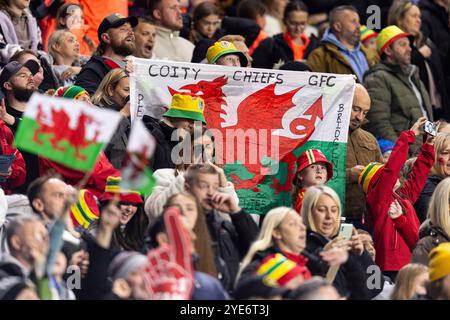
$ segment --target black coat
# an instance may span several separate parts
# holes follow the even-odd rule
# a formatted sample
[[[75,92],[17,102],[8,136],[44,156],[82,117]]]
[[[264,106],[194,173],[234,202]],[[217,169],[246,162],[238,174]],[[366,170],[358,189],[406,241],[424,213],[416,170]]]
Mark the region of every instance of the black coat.
[[[284,63],[289,62],[294,60],[294,54],[292,50],[284,39],[283,34],[278,34],[270,38],[268,38],[262,41],[258,47],[257,47],[252,56],[253,60],[252,66],[256,68],[261,68],[272,69],[274,65],[282,61]],[[310,38],[310,42],[304,53],[304,59],[306,60],[308,56],[314,49],[318,47],[320,43],[319,39],[312,35]]]
[[[438,46],[442,64],[445,67],[444,72],[446,79],[447,90],[450,90],[450,66],[449,61],[450,55],[450,31],[448,14],[444,8],[436,4],[431,0],[422,0],[418,3],[422,14],[421,18],[422,20],[422,31],[425,36]]]
[[[425,221],[427,216],[429,205],[432,195],[437,186],[443,179],[442,177],[431,175],[427,179],[423,189],[417,201],[415,202],[414,207],[418,217],[421,223]]]
[[[164,168],[175,168],[175,165],[171,158],[171,154],[172,150],[178,142],[176,141],[171,141],[172,134],[175,129],[170,127],[162,122],[156,119],[146,115],[142,119],[144,124],[156,140],[156,147],[153,156],[150,161],[150,168],[154,171]]]
[[[82,279],[81,290],[78,292],[77,299],[82,300],[99,300],[103,299],[112,300],[115,296],[112,292],[112,283],[108,278],[108,269],[111,262],[117,252],[110,249],[106,249],[99,246],[96,242],[94,238],[86,233],[84,233],[82,238],[86,241],[87,247],[87,251],[89,254],[89,267],[86,276]]]
[[[375,263],[366,250],[360,257],[356,256],[353,253],[349,253],[349,259],[345,264],[341,265],[333,283],[333,284],[341,295],[349,297],[349,299],[365,299],[363,300],[371,299],[377,295],[382,291],[384,282],[382,278],[382,273],[380,272],[380,280],[381,288],[372,289],[370,290],[367,285],[370,274],[368,273],[369,267],[375,265]],[[308,230],[307,233],[307,242],[306,251],[310,253],[314,256],[319,257],[321,252],[326,244],[330,241],[325,237],[315,232]],[[329,268],[327,264],[318,262],[311,259],[308,262],[307,267],[313,275],[318,275],[325,278]]]
[[[104,151],[105,155],[111,163],[116,169],[121,170],[122,168],[123,161],[125,157],[126,151],[130,130],[131,123],[129,118],[122,118],[117,128],[107,146]]]
[[[214,211],[206,214],[206,221],[213,245],[213,247],[217,269],[219,273],[219,279],[226,291],[231,292],[238,272],[241,259],[245,256],[252,243],[257,237],[259,231],[257,226],[249,214],[242,211],[238,213],[230,215],[231,221],[226,220],[218,213]]]
[[[430,80],[428,76],[426,65],[425,63],[427,63],[431,70],[435,82],[436,88],[441,97],[442,104],[440,109],[436,109],[433,105],[433,115],[435,120],[443,118],[448,122],[450,122],[450,103],[446,88],[445,77],[443,71],[443,64],[441,63],[441,59],[439,55],[439,50],[431,40],[427,39],[426,44],[430,47],[432,54],[429,58],[425,58],[419,51],[417,47],[412,46],[411,63],[419,67],[419,73],[421,81],[423,82],[428,92]]]
[[[75,85],[79,86],[85,89],[92,96],[95,92],[101,82],[108,72],[114,68],[114,65],[105,63],[106,58],[99,56],[92,56],[89,61],[85,64],[78,75],[76,79]]]

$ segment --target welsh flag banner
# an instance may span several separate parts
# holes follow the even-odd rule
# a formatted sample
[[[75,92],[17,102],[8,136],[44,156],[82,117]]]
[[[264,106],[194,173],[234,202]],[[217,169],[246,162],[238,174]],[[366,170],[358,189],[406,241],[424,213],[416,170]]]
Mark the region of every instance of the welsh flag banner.
[[[233,182],[239,197],[241,206],[251,213],[265,214],[269,209],[282,205],[291,206],[292,184],[298,156],[308,148],[320,149],[333,165],[334,175],[328,183],[340,196],[341,200],[345,200],[345,169],[348,129],[355,84],[353,76],[343,75],[246,68],[237,68],[203,64],[194,64],[152,60],[134,59],[135,74],[131,77],[131,109],[133,118],[140,118],[145,114],[159,119],[170,105],[172,96],[177,93],[187,94],[204,99],[204,113],[207,125],[215,137],[216,151],[216,163],[223,164],[229,181]]]
[[[99,154],[109,141],[118,126],[121,116],[118,112],[90,106],[82,102],[63,98],[51,97],[35,93],[27,104],[27,108],[19,125],[15,138],[15,145],[19,148],[59,163],[67,167],[86,172],[90,171],[93,167]]]
[[[122,169],[121,175],[122,177],[120,186],[121,190],[130,190],[139,191],[142,195],[146,196],[150,194],[156,182],[151,171],[148,167],[148,163],[155,150],[155,140],[151,134],[148,131],[140,119],[135,119],[132,124],[131,131],[127,147],[126,163]]]

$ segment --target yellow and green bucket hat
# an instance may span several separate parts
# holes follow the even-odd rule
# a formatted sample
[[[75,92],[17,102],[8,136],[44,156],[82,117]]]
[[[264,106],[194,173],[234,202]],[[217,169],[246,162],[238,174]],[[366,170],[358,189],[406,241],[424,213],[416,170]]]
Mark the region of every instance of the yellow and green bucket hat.
[[[172,99],[170,108],[162,116],[175,118],[190,119],[196,121],[201,121],[206,125],[206,121],[204,117],[204,113],[205,103],[203,99],[199,97],[195,97],[187,94],[174,94]]]
[[[238,55],[241,63],[241,67],[246,67],[248,64],[248,59],[242,51],[236,49],[235,45],[231,42],[225,41],[218,41],[208,48],[206,56],[207,60],[209,64],[214,64],[221,57],[228,54],[234,54]]]

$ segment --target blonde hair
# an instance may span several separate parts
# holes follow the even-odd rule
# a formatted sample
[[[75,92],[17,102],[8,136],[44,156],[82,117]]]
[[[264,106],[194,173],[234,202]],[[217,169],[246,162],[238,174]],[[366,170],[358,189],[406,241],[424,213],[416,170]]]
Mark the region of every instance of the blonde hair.
[[[339,197],[335,191],[331,188],[327,186],[313,186],[308,188],[305,194],[302,205],[301,211],[301,215],[306,228],[314,232],[318,232],[314,222],[312,210],[314,206],[315,207],[320,196],[324,194],[332,198],[336,203],[338,207],[338,220],[336,224],[332,233],[331,237],[335,236],[338,232],[340,224],[340,220],[342,211],[341,203]]]
[[[430,220],[432,225],[439,227],[445,232],[447,236],[450,236],[450,215],[449,211],[450,191],[450,178],[446,178],[438,184],[431,198],[430,202],[430,206],[428,212],[428,217]]]
[[[66,29],[60,29],[62,30],[57,30],[52,33],[48,40],[48,51],[49,55],[53,57],[54,60],[57,53],[54,49],[53,46],[53,45],[61,43],[63,41],[66,34],[66,33],[70,33],[72,32]]]
[[[122,78],[127,78],[128,76],[123,69],[117,68],[108,72],[101,82],[98,88],[90,100],[96,105],[102,107],[108,106],[113,104],[112,96],[109,94],[108,89],[111,85],[113,92]]]
[[[391,300],[408,300],[414,296],[415,292],[414,288],[415,284],[415,279],[419,276],[424,273],[428,273],[428,267],[424,265],[411,263],[406,265],[400,269],[396,278],[395,286],[391,295]]]
[[[388,25],[396,25],[402,29],[404,29],[404,26],[401,26],[400,23],[405,17],[406,13],[414,6],[418,8],[420,7],[408,0],[395,0],[392,4],[388,12]],[[412,35],[416,37],[418,44],[423,44],[425,39],[420,31],[417,35]],[[408,32],[406,29],[402,31]]]
[[[436,136],[434,143],[435,155],[435,162],[433,166],[430,171],[430,175],[435,175],[443,178],[447,177],[439,161],[439,157],[442,151],[449,147],[450,145],[450,133],[438,133]]]
[[[265,217],[258,237],[253,243],[250,248],[248,252],[242,261],[240,269],[236,280],[238,280],[242,272],[251,262],[254,256],[258,251],[262,251],[267,249],[274,245],[273,236],[273,232],[282,222],[288,214],[289,212],[293,212],[297,214],[294,209],[287,207],[279,207],[271,210],[267,213]]]

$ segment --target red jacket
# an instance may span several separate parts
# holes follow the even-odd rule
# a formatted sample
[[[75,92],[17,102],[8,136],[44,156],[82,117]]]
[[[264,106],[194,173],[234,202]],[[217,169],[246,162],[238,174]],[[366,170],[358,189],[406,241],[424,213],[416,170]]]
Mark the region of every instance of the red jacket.
[[[4,190],[5,194],[10,194],[13,192],[11,190],[20,186],[25,182],[26,176],[26,165],[21,153],[17,149],[12,146],[13,145],[14,137],[12,132],[4,122],[0,119],[0,140],[2,155],[8,155],[15,154],[15,159],[11,166],[12,172],[6,182],[0,184],[1,188]]]
[[[434,163],[434,147],[429,144],[423,144],[419,156],[415,162],[411,173],[405,184],[395,192],[393,190],[402,167],[407,159],[409,146],[415,142],[415,136],[413,131],[404,131],[399,137],[385,166],[376,183],[369,191],[367,198],[367,208],[374,227],[374,240],[376,252],[376,264],[384,271],[397,271],[410,262],[411,253],[419,239],[418,231],[420,224],[413,206],[420,194],[428,177],[430,169]],[[404,214],[392,221],[388,214],[389,206],[396,198],[403,208]]]
[[[104,152],[101,152],[93,170],[84,188],[87,189],[94,194],[97,198],[104,193],[107,177],[112,176],[118,177],[121,175],[119,170],[115,169],[105,156]],[[66,167],[44,158],[39,158],[40,170],[40,174],[43,175],[47,170],[52,169],[61,175],[65,182],[71,185],[75,185],[82,180],[86,173],[72,169]]]

